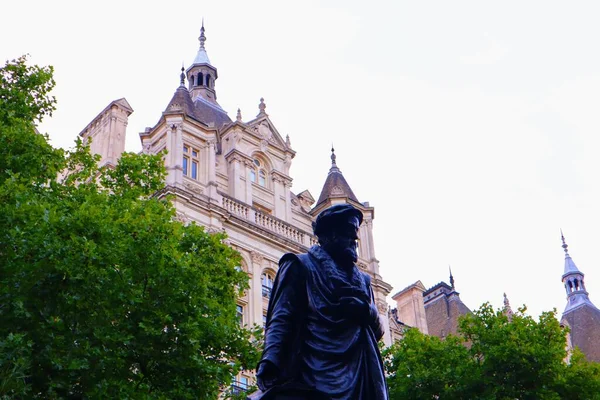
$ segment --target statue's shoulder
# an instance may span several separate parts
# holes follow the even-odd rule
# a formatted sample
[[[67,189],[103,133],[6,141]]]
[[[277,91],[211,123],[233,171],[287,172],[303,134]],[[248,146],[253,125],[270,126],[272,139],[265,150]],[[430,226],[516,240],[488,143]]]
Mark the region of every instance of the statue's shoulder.
[[[305,253],[298,254],[290,253],[286,253],[280,258],[279,263],[280,271],[283,267],[284,269],[291,268],[299,272],[304,272],[308,269],[313,268],[314,263],[309,255]]]

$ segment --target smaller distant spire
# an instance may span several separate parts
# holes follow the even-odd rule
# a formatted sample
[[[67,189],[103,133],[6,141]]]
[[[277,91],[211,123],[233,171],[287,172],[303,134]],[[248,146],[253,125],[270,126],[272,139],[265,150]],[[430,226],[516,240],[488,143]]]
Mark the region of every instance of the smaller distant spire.
[[[505,292],[503,295],[504,297],[503,303],[504,301],[504,308],[503,310],[505,315],[508,317],[509,321],[512,319],[513,312],[511,307],[507,296]]]
[[[185,80],[184,67],[182,63],[180,78],[180,86],[186,87],[185,86]]]
[[[455,289],[455,283],[453,275],[452,274],[451,267],[449,264],[449,276],[450,282],[452,289]]]
[[[267,115],[265,111],[266,107],[266,105],[264,102],[264,98],[261,97],[260,99],[259,108],[259,114],[256,116],[265,116]]]
[[[204,18],[202,18],[202,24],[200,32],[201,32],[199,38],[198,37],[200,44],[200,49],[204,50],[205,48],[205,44],[206,38],[205,33],[204,22]]]
[[[242,117],[240,108],[237,109],[236,121],[240,122],[242,121]]]

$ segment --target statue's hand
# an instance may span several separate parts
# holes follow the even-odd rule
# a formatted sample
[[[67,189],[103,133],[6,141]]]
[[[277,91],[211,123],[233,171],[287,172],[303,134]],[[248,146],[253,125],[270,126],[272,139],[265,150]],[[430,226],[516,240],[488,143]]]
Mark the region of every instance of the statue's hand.
[[[260,362],[257,372],[257,384],[260,390],[264,392],[274,386],[278,379],[278,370],[276,366],[272,362],[267,360],[264,360]]]
[[[338,300],[343,313],[347,318],[353,321],[360,323],[368,323],[369,316],[370,312],[369,307],[369,303],[362,299],[357,297],[350,296],[348,297],[342,297]]]

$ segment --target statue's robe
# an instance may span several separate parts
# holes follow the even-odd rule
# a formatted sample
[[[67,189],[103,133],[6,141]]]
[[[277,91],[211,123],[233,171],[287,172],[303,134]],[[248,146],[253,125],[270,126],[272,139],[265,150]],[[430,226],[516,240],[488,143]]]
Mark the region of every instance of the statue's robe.
[[[279,395],[269,396],[269,392],[286,393],[286,388],[307,388],[334,400],[388,400],[382,360],[377,343],[383,334],[371,286],[370,277],[354,266],[351,274],[340,269],[322,248],[317,245],[311,248],[308,254],[285,254],[280,261],[280,268],[275,279],[268,308],[265,336],[265,346],[261,362],[267,359],[277,367],[280,379],[276,386],[265,393],[264,398],[287,398]],[[370,306],[361,319],[348,307],[340,303],[340,298],[353,297],[363,299]]]

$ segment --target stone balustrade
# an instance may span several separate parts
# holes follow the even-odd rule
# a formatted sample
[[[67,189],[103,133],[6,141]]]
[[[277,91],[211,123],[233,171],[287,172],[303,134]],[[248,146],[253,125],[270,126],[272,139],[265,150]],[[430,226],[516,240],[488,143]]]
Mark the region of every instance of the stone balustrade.
[[[243,218],[248,219],[249,215],[249,206],[240,203],[234,200],[229,198],[223,197],[223,207],[230,213]]]
[[[307,247],[317,244],[317,238],[309,233],[305,232],[282,220],[260,211],[255,208],[240,202],[223,194],[222,206],[229,212],[234,215],[247,220],[295,242]]]

